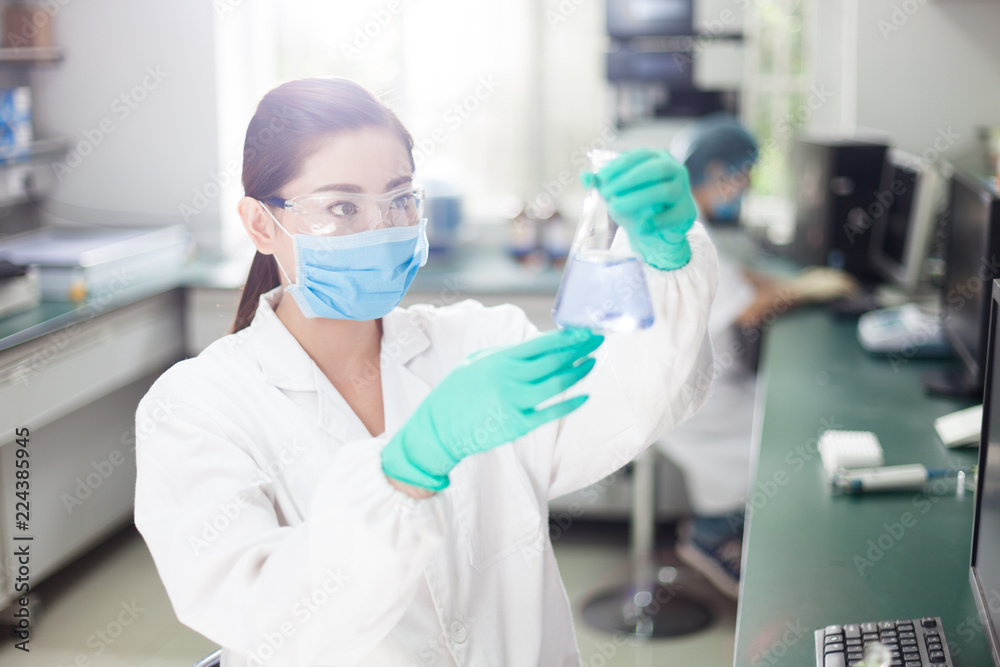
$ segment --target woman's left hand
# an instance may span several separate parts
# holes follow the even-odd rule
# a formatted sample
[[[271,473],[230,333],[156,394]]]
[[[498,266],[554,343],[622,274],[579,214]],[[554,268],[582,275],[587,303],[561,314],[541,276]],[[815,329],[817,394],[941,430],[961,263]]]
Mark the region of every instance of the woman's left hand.
[[[596,187],[607,203],[611,217],[626,229],[632,246],[640,253],[647,264],[662,270],[676,269],[686,265],[690,258],[690,248],[685,235],[696,219],[697,213],[686,168],[664,150],[636,149],[624,153],[602,168],[596,175],[589,172],[582,174],[581,179],[586,187]]]

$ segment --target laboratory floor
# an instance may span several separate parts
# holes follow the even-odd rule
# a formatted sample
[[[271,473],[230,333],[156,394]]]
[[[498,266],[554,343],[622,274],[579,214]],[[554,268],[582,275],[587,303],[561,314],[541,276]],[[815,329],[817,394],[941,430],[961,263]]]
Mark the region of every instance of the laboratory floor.
[[[39,606],[34,610],[29,653],[13,648],[14,638],[6,634],[0,646],[0,664],[22,667],[68,667],[76,665],[98,667],[187,667],[214,649],[214,644],[177,622],[145,544],[131,524],[38,586],[34,592]],[[646,641],[636,647],[588,626],[581,616],[582,603],[595,591],[627,580],[627,534],[623,526],[577,522],[553,544],[574,610],[583,667],[728,666],[733,663],[736,605],[709,590],[698,579],[690,579],[689,590],[703,597],[713,611],[714,619],[706,629],[684,637]],[[669,547],[669,526],[661,539],[657,543]],[[664,561],[671,562],[670,552],[663,552]]]

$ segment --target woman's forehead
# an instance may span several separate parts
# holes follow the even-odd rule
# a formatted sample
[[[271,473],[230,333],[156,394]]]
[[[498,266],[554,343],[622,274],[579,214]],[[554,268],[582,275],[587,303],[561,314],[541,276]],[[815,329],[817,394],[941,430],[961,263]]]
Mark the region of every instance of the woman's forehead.
[[[366,193],[380,193],[398,186],[401,179],[412,175],[410,156],[401,139],[389,130],[380,128],[366,128],[328,137],[320,140],[315,150],[304,160],[302,168],[286,189],[303,194],[338,186],[342,190],[350,191],[355,190]]]

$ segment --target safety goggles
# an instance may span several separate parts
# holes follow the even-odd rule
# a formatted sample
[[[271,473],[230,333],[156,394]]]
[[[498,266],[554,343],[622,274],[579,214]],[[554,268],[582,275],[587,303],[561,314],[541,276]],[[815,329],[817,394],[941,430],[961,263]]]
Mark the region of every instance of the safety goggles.
[[[273,197],[261,200],[266,204],[278,207],[296,216],[296,227],[299,232],[319,236],[342,236],[376,229],[380,227],[405,227],[418,225],[423,216],[425,196],[422,186],[407,186],[379,195],[372,195],[356,193],[324,193],[305,195],[286,200],[278,197]]]

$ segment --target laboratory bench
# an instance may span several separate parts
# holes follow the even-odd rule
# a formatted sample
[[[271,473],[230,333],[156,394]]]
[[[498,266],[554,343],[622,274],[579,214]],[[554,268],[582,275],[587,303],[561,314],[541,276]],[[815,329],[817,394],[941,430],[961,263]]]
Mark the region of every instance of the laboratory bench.
[[[816,447],[818,438],[827,429],[874,431],[883,446],[886,465],[920,463],[930,467],[968,469],[977,463],[976,449],[947,450],[933,431],[934,418],[968,406],[973,402],[925,395],[920,375],[952,362],[868,355],[856,339],[856,320],[835,318],[819,308],[787,313],[769,328],[762,350],[754,428],[752,484],[749,497],[734,665],[738,667],[815,664],[813,630],[832,625],[941,616],[955,667],[983,667],[991,663],[969,584],[969,569],[975,492],[964,485],[937,479],[921,490],[833,496]]]

